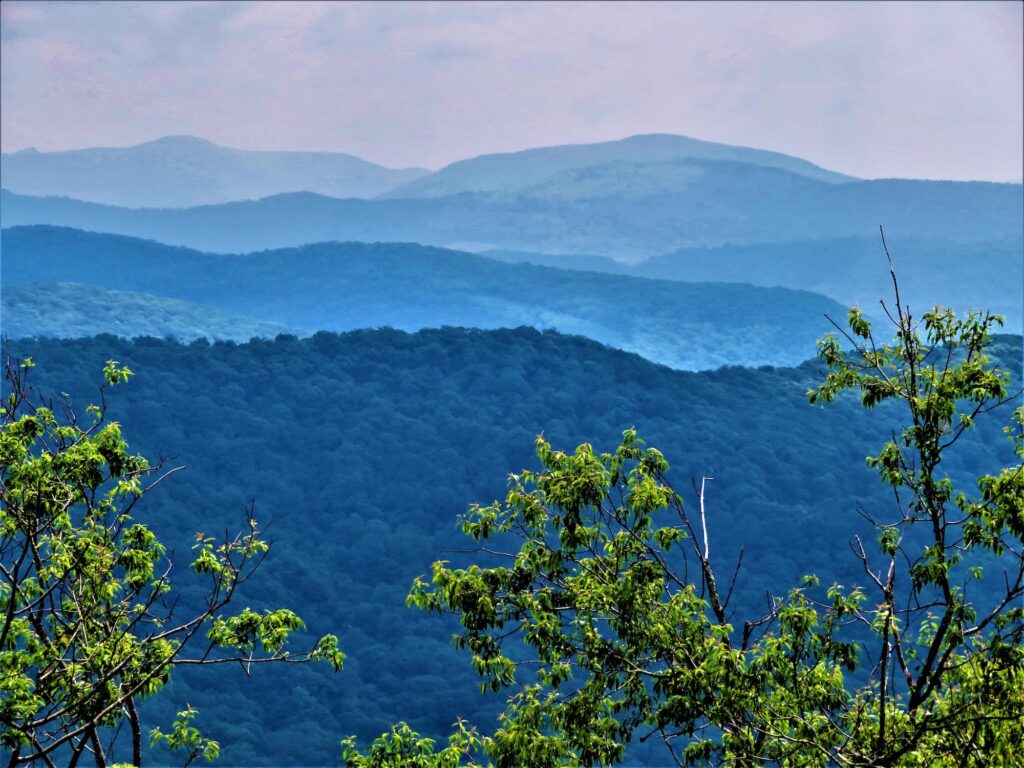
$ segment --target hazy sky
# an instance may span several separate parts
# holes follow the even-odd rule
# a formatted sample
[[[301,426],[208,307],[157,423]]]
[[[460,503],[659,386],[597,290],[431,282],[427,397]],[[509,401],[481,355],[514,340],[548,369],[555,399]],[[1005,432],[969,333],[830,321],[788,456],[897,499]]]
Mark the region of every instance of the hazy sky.
[[[665,132],[782,151],[855,176],[1011,180],[1023,176],[1024,7],[1023,3],[622,3],[129,3],[29,3],[6,0],[1,4],[2,38],[0,133],[5,152],[33,145],[42,150],[130,145],[168,134],[193,134],[236,147],[344,151],[390,166],[438,166],[473,154],[612,139],[639,133]]]

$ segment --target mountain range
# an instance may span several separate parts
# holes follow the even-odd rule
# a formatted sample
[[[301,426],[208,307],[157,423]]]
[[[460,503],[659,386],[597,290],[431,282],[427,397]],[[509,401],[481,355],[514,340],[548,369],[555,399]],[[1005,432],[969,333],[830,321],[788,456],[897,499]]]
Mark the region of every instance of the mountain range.
[[[689,160],[723,160],[784,170],[823,181],[838,182],[854,180],[785,154],[697,140],[687,137],[661,134],[633,136],[619,141],[531,149],[519,152],[485,155],[455,162],[434,173],[421,168],[389,169],[344,153],[238,150],[192,136],[168,136],[134,146],[41,152],[33,148],[1,155],[0,178],[3,187],[20,194],[69,197],[86,201],[129,207],[185,207],[260,198],[295,191],[306,191],[339,198],[358,197],[432,198],[471,192],[552,196],[607,195],[612,188],[665,190],[693,174],[677,164]]]
[[[465,159],[432,173],[418,169],[393,172],[346,155],[240,151],[188,137],[171,137],[126,149],[91,149],[52,153],[19,152],[2,157],[4,226],[44,223],[126,234],[214,252],[239,252],[328,240],[405,241],[471,250],[511,250],[574,254],[598,254],[631,261],[684,248],[866,236],[882,224],[895,236],[966,242],[1020,238],[1024,219],[1024,187],[1017,184],[898,180],[857,180],[787,155],[666,135],[645,135],[596,144],[551,147]]]
[[[180,565],[201,531],[235,530],[250,503],[275,542],[254,589],[245,584],[238,598],[255,610],[288,605],[309,621],[309,632],[336,632],[348,659],[339,677],[311,668],[248,670],[229,665],[186,669],[140,710],[145,729],[170,723],[186,701],[201,710],[204,733],[224,743],[222,762],[230,766],[329,765],[339,762],[338,739],[352,732],[365,742],[399,719],[435,739],[449,733],[456,716],[492,733],[501,696],[481,697],[471,659],[451,644],[451,621],[405,608],[409,584],[442,557],[461,567],[487,555],[466,550],[457,522],[468,505],[504,496],[510,471],[538,468],[531,450],[538,433],[568,451],[584,441],[605,452],[632,426],[670,461],[672,483],[693,504],[697,476],[713,476],[706,523],[724,569],[736,565],[734,617],[761,616],[766,602],[811,572],[846,585],[864,584],[863,563],[848,550],[852,535],[873,536],[864,514],[899,517],[900,501],[867,465],[903,418],[891,400],[865,410],[853,395],[824,408],[808,405],[806,392],[823,381],[814,342],[856,302],[877,319],[876,299],[890,295],[889,266],[877,234],[883,223],[902,291],[916,318],[935,302],[1007,312],[1013,330],[1022,319],[1024,186],[1011,184],[855,179],[785,155],[670,136],[640,136],[602,144],[548,148],[468,159],[437,171],[388,169],[342,154],[242,152],[188,137],[170,137],[136,147],[3,155],[0,248],[4,354],[15,360],[32,356],[29,392],[80,413],[101,395],[134,451],[188,468],[148,494],[138,509]],[[974,488],[977,476],[1014,460],[1001,429],[1013,408],[1009,402],[951,444],[944,470],[958,487]],[[1020,391],[1021,337],[996,336],[989,351]],[[128,383],[99,392],[102,365],[113,358],[136,372]],[[651,742],[630,744],[626,764],[660,765]],[[202,589],[176,569],[181,605],[202,599]]]
[[[918,312],[939,303],[956,309],[985,308],[1007,315],[1007,330],[1021,330],[1024,259],[1024,186],[1011,184],[855,179],[783,154],[665,135],[646,135],[596,144],[550,147],[465,159],[437,171],[385,169],[344,154],[240,151],[190,137],[169,137],[135,147],[47,153],[24,151],[3,156],[3,181],[17,191],[0,191],[5,256],[4,283],[86,283],[98,290],[81,298],[81,288],[22,289],[6,298],[8,333],[74,335],[84,330],[244,340],[252,335],[391,325],[411,330],[431,325],[559,327],[682,368],[798,361],[824,307],[858,304],[869,310],[890,293],[888,266],[876,232],[884,223],[904,294]],[[215,254],[246,254],[245,265],[261,265],[252,275],[221,275]],[[100,289],[123,291],[117,317],[91,311]],[[34,224],[129,236],[136,240],[95,237],[60,229],[21,231]],[[758,293],[752,286],[814,292],[817,298],[792,300],[783,293]],[[769,307],[780,325],[754,320],[753,306]],[[174,252],[163,264],[159,243],[193,249]],[[534,263],[548,269],[495,265],[493,261]],[[766,358],[770,339],[778,340],[774,359]],[[647,290],[660,299],[656,306],[641,299]]]

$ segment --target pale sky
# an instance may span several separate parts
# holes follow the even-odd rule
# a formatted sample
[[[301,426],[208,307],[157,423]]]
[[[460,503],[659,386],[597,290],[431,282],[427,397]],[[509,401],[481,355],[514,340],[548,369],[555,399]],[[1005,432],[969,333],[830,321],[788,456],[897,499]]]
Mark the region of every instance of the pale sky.
[[[0,135],[4,151],[131,145],[169,134],[190,134],[240,148],[344,151],[384,165],[437,167],[475,154],[614,139],[640,133],[670,133],[779,151],[855,176],[1019,180],[1024,173],[1024,3],[450,3],[189,3],[184,2],[48,3],[5,0],[1,5]]]

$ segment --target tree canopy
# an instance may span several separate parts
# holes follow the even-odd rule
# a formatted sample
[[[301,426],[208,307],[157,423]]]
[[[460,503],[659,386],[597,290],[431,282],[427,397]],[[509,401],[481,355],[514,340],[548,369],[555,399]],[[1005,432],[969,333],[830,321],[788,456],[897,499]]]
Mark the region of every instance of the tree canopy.
[[[828,407],[808,407],[804,393],[821,382],[821,365],[812,362],[795,369],[735,367],[701,373],[676,372],[578,337],[520,329],[488,332],[452,328],[411,333],[383,330],[245,343],[187,344],[157,339],[22,340],[5,343],[7,353],[40,362],[31,372],[37,388],[83,404],[95,396],[95,373],[105,360],[114,356],[138,372],[129,386],[108,387],[103,396],[138,454],[172,456],[185,470],[143,500],[147,524],[169,551],[188,555],[197,531],[235,530],[238,512],[255,496],[259,521],[273,531],[273,554],[242,592],[246,605],[261,611],[284,605],[341,633],[347,658],[343,676],[333,676],[325,666],[267,666],[249,679],[238,665],[180,666],[159,694],[140,703],[143,729],[171,724],[189,703],[201,711],[197,723],[221,744],[221,760],[228,765],[332,764],[339,758],[338,738],[351,733],[366,745],[389,723],[403,720],[445,749],[445,734],[460,714],[487,736],[503,727],[497,713],[508,691],[479,696],[477,675],[447,640],[457,625],[403,607],[410,582],[440,556],[468,563],[455,519],[468,500],[500,498],[511,466],[542,470],[531,453],[532,438],[542,431],[552,446],[612,445],[630,425],[672,460],[672,474],[685,492],[691,474],[710,473],[708,519],[713,557],[728,577],[741,547],[744,565],[730,604],[738,618],[762,615],[765,590],[781,596],[808,570],[848,585],[862,581],[863,567],[846,546],[852,532],[870,542],[871,530],[856,509],[885,509],[893,496],[863,465],[900,417],[893,399],[868,412],[847,395]],[[1014,460],[996,418],[981,418],[944,455],[943,465],[959,487],[970,488],[974,478]],[[994,337],[986,350],[1017,378],[1021,359],[1019,337]],[[627,745],[626,764],[659,764],[667,761],[659,739]],[[183,603],[200,604],[204,587],[194,578],[178,578],[174,586]],[[162,741],[146,762],[168,764]],[[978,588],[999,586],[990,568]]]
[[[462,625],[455,642],[470,653],[484,688],[514,692],[498,730],[484,739],[461,725],[448,748],[438,751],[402,726],[382,737],[365,755],[349,749],[349,767],[394,765],[396,750],[418,749],[416,766],[487,762],[497,766],[597,765],[618,762],[630,740],[660,737],[677,765],[987,765],[1012,763],[1024,736],[1024,410],[1015,410],[1009,431],[1019,462],[978,477],[975,489],[957,488],[943,468],[943,455],[985,414],[1014,400],[1008,374],[992,368],[985,353],[998,317],[972,314],[962,320],[939,307],[915,321],[896,294],[895,307],[886,310],[897,337],[882,344],[860,311],[851,309],[845,347],[833,334],[823,338],[818,351],[830,370],[822,383],[807,393],[811,402],[831,402],[853,389],[867,409],[887,400],[902,403],[906,420],[867,462],[894,492],[890,508],[863,511],[875,532],[875,543],[854,535],[849,545],[864,577],[855,584],[822,583],[813,573],[783,596],[772,596],[763,615],[734,616],[733,591],[745,589],[739,567],[721,575],[708,530],[706,477],[693,487],[699,505],[692,511],[670,482],[668,461],[628,429],[616,450],[600,454],[587,443],[564,453],[540,437],[536,445],[541,470],[513,474],[505,501],[471,507],[462,531],[478,545],[479,562],[460,568],[438,561],[428,582],[416,580],[408,602],[430,612],[453,613]],[[794,557],[802,543],[786,543]]]

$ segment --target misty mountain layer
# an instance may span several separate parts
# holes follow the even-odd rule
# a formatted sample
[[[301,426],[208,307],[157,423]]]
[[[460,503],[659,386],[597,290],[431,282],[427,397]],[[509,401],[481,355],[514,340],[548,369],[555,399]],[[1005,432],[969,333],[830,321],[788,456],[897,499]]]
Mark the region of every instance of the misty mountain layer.
[[[407,330],[445,326],[488,328],[530,326],[583,335],[679,369],[704,369],[727,365],[793,364],[805,358],[822,331],[825,313],[841,319],[846,309],[828,298],[809,292],[735,284],[687,283],[504,263],[471,254],[411,244],[326,243],[239,255],[210,254],[131,238],[50,227],[21,227],[3,230],[2,277],[5,287],[55,280],[89,284],[100,288],[146,293],[212,307],[224,313],[282,324],[300,333],[388,326]],[[94,332],[106,329],[98,320]]]
[[[481,255],[505,261],[682,281],[740,282],[769,287],[784,287],[819,292],[847,306],[859,305],[870,313],[883,314],[877,303],[893,294],[889,266],[880,236],[681,249],[632,264],[596,255],[547,254],[516,251],[483,251]],[[1024,243],[1019,238],[992,242],[958,242],[889,236],[888,245],[904,300],[918,315],[938,304],[960,312],[985,310],[1005,315],[1007,332],[1020,333],[1024,316]]]
[[[963,242],[1019,238],[1024,218],[1024,196],[1020,185],[981,183],[890,180],[828,183],[774,168],[724,161],[679,160],[687,180],[655,193],[624,191],[609,183],[606,194],[587,197],[558,197],[469,192],[437,198],[372,200],[340,199],[307,193],[284,194],[258,200],[179,209],[134,209],[100,205],[63,198],[33,197],[2,192],[3,225],[50,224],[130,235],[215,252],[237,252],[293,246],[320,241],[406,241],[478,251],[494,249],[605,255],[636,260],[687,247],[869,236],[883,223],[892,237],[936,239]]]

